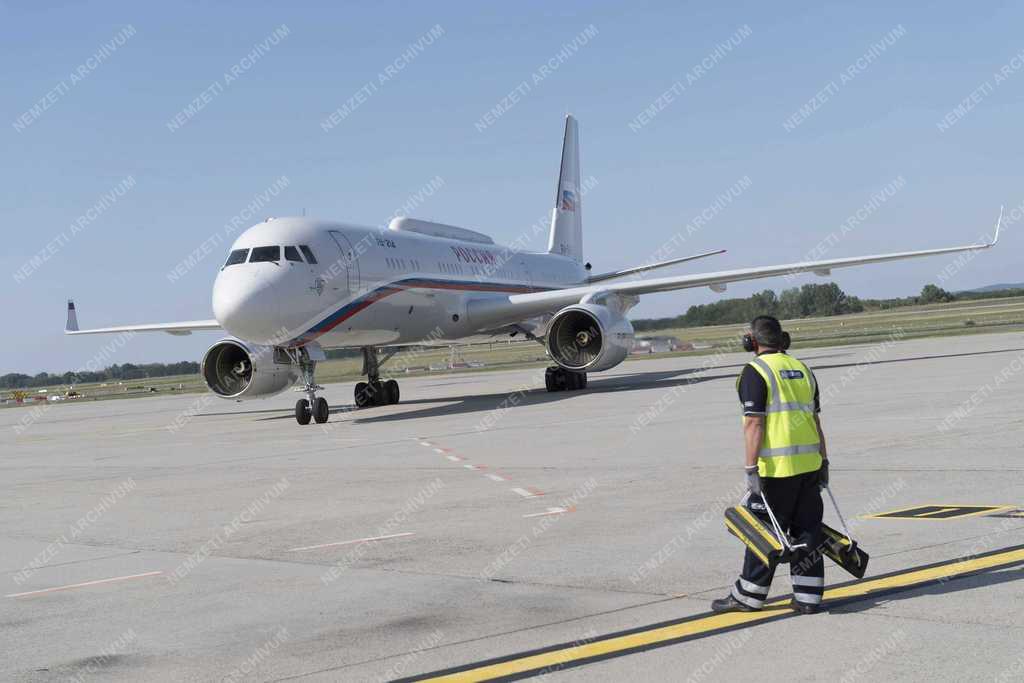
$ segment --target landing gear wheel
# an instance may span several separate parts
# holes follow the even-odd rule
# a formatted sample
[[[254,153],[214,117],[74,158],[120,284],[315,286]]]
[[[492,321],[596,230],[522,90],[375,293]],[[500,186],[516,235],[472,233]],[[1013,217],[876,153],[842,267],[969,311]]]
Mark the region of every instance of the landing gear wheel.
[[[372,405],[377,406],[383,406],[388,404],[387,396],[384,384],[378,380],[369,382],[369,391],[372,397]]]
[[[383,383],[383,393],[386,399],[386,404],[398,404],[400,399],[400,393],[399,386],[396,380],[388,380]]]
[[[362,408],[371,405],[371,397],[368,392],[368,384],[365,382],[359,382],[355,384],[354,395],[354,400],[357,407]]]
[[[557,366],[547,368],[545,372],[545,386],[548,392],[552,392],[564,390],[580,390],[586,388],[588,381],[586,372],[573,372]]]
[[[549,367],[545,371],[545,387],[548,392],[554,392],[558,390],[558,388],[555,379],[555,375],[554,368]]]
[[[329,406],[327,401],[323,397],[319,397],[314,400],[312,410],[313,418],[317,424],[322,424],[327,422],[329,418]]]
[[[295,405],[295,418],[299,425],[306,425],[310,422],[311,412],[309,401],[306,399],[299,399]]]

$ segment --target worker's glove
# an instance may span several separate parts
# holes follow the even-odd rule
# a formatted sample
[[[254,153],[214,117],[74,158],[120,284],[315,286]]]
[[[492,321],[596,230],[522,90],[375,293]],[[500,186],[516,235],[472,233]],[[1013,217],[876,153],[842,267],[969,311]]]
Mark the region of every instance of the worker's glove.
[[[760,496],[763,491],[761,478],[758,471],[758,467],[756,466],[745,467],[747,489],[751,494]]]
[[[819,473],[818,480],[819,488],[827,488],[829,484],[829,463],[828,459],[823,459]]]

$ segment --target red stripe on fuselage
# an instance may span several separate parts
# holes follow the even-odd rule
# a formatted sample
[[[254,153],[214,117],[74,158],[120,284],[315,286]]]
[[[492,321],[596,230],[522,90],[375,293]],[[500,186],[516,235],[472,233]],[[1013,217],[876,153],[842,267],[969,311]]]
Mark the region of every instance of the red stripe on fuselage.
[[[353,306],[353,301],[340,308],[353,307],[336,320],[324,325],[329,316],[292,342],[292,346],[308,343],[332,330],[343,322],[351,318],[374,303],[393,294],[412,289],[435,289],[463,291],[501,292],[513,294],[548,291],[548,288],[536,288],[524,285],[478,284],[412,279],[407,281],[393,283],[366,294],[364,300]]]

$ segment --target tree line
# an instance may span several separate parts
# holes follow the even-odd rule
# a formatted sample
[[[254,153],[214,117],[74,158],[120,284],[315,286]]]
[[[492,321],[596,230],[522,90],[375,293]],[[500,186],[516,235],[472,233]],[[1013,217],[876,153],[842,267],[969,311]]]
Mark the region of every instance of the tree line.
[[[835,283],[821,284],[806,284],[798,288],[787,289],[778,294],[769,288],[746,298],[723,299],[712,303],[690,306],[685,313],[674,317],[636,320],[632,321],[635,330],[640,332],[676,328],[745,323],[760,315],[771,315],[781,319],[795,319],[809,317],[824,317],[890,309],[907,306],[1024,295],[1024,288],[986,292],[949,292],[933,284],[926,285],[919,295],[885,299],[863,299],[846,293]]]
[[[180,375],[198,374],[201,365],[196,361],[182,361],[177,363],[115,364],[98,371],[69,371],[62,374],[39,373],[34,376],[18,373],[10,373],[0,377],[0,389],[33,388],[84,383],[95,383],[131,380]]]

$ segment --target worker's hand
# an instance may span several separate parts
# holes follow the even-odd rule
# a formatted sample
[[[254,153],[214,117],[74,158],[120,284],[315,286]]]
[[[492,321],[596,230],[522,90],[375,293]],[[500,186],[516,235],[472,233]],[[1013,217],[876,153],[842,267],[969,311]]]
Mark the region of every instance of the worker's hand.
[[[818,480],[819,488],[827,488],[829,484],[829,462],[827,458],[823,459],[819,474]]]
[[[745,468],[746,474],[746,482],[748,491],[754,495],[762,495],[762,482],[758,471],[758,467],[755,465]]]

